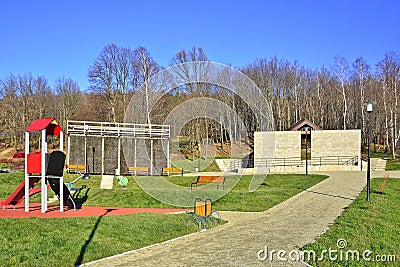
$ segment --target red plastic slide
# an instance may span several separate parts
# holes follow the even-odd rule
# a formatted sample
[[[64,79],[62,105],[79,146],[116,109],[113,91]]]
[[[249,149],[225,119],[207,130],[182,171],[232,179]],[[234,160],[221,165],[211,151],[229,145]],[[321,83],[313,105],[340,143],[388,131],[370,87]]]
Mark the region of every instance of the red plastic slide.
[[[25,193],[25,181],[22,181],[20,185],[17,188],[12,195],[9,196],[7,200],[1,201],[1,204],[3,207],[7,205],[11,205],[15,206],[21,202],[23,201]],[[40,179],[39,177],[34,177],[36,178],[30,178],[29,181],[29,188],[30,186],[29,196],[33,195],[39,192],[41,192],[41,188],[34,188]]]

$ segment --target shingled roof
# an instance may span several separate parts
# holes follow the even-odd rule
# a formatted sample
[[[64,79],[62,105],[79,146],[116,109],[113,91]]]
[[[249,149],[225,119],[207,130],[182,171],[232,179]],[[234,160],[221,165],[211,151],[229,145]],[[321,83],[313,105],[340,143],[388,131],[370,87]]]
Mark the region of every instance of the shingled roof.
[[[312,128],[312,130],[322,130],[322,128],[316,125],[308,120],[303,118],[304,119],[302,119],[294,124],[289,128],[288,127],[288,131],[296,131],[301,129],[305,126],[308,126]]]

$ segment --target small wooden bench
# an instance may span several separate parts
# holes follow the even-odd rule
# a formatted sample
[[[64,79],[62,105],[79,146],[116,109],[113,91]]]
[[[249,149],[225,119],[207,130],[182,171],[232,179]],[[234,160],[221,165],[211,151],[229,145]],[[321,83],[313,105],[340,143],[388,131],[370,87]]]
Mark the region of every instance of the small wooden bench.
[[[181,168],[165,167],[167,168],[162,168],[162,175],[169,175],[169,173],[181,173],[181,176],[183,176],[183,169]]]
[[[149,172],[149,168],[147,167],[130,167],[127,169],[131,172],[144,172],[148,175]]]
[[[80,173],[78,174],[86,172],[86,166],[84,165],[67,165],[67,173]]]
[[[217,190],[219,186],[221,183],[222,189],[224,189],[225,177],[223,176],[198,176],[196,181],[192,182],[190,185],[191,190],[192,190],[194,185],[196,185],[196,187],[202,184],[216,183],[217,185]]]

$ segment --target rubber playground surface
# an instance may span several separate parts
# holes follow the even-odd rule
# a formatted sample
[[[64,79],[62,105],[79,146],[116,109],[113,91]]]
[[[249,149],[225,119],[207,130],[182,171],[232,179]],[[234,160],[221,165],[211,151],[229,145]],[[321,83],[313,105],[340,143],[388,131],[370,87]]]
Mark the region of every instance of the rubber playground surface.
[[[48,204],[48,210],[45,214],[41,212],[41,203],[30,203],[30,211],[25,213],[24,207],[24,203],[17,205],[14,210],[13,206],[8,206],[4,209],[0,209],[0,218],[27,218],[31,217],[44,218],[53,218],[76,217],[104,216],[110,216],[130,214],[145,212],[161,214],[178,213],[185,212],[185,209],[152,208],[130,208],[108,207],[87,206],[83,206],[75,211],[72,209],[65,208],[64,212],[60,212],[58,205]]]

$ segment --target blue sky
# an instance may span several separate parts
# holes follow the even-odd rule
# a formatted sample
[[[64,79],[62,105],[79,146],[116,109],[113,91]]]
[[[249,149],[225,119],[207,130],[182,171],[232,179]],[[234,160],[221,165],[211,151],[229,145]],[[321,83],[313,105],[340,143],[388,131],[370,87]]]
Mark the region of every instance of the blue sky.
[[[344,56],[350,64],[358,57],[363,56],[370,65],[374,65],[388,51],[400,51],[400,22],[399,18],[400,1],[341,0],[255,1],[165,1],[93,0],[44,1],[0,0],[0,22],[1,28],[0,51],[0,80],[11,74],[15,75],[31,73],[35,76],[42,75],[53,85],[56,79],[63,76],[77,81],[82,91],[88,87],[87,70],[99,55],[102,48],[110,43],[133,48],[143,46],[147,48],[158,63],[166,67],[175,53],[184,48],[188,49],[195,45],[204,48],[206,53],[212,61],[231,64],[235,66],[243,66],[259,58],[275,56],[292,62],[296,60],[303,66],[313,69],[332,66],[336,55]]]

